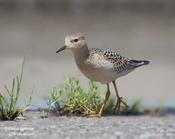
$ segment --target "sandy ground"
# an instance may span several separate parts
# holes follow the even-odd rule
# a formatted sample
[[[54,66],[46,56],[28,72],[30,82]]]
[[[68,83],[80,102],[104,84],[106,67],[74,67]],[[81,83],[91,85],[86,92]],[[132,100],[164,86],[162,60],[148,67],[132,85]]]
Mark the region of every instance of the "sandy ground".
[[[98,118],[73,117],[60,116],[62,117],[51,116],[45,119],[40,119],[41,113],[35,112],[26,112],[27,120],[12,121],[8,121],[0,122],[0,139],[4,138],[9,139],[30,139],[28,138],[37,139],[49,138],[54,139],[60,139],[64,138],[69,139],[82,139],[86,138],[99,139],[130,139],[171,139],[175,138],[175,115],[169,115],[162,117],[140,116],[113,116]]]

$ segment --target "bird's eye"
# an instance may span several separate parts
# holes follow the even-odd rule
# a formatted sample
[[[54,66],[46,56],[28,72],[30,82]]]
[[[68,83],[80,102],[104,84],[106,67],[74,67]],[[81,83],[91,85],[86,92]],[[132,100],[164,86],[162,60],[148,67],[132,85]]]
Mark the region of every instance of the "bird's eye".
[[[78,39],[75,39],[72,41],[77,42],[78,42]]]

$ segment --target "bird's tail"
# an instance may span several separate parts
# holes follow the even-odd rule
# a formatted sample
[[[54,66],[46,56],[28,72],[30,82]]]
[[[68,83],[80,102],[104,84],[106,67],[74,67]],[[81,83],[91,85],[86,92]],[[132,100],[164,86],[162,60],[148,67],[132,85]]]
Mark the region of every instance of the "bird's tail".
[[[139,67],[145,65],[147,65],[151,62],[147,60],[130,60],[130,61],[135,67]]]

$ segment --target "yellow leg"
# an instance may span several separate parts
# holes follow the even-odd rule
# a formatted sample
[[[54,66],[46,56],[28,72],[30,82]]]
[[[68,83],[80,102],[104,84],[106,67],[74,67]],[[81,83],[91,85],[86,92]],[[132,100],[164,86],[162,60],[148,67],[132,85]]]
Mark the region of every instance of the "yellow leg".
[[[99,112],[96,114],[86,116],[88,117],[101,117],[104,111],[104,109],[108,100],[110,95],[109,84],[107,84],[107,93],[106,91],[105,99],[101,107]]]
[[[115,113],[115,111],[120,112],[120,110],[121,104],[126,105],[124,106],[129,107],[123,100],[123,98],[119,96],[118,92],[115,81],[111,82],[113,83],[116,93],[117,97],[117,102],[115,106],[114,111]]]

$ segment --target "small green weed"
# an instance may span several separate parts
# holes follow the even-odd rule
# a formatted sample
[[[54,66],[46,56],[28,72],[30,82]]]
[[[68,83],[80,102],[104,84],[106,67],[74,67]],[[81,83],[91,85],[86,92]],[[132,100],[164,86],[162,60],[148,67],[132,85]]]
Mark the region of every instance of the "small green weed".
[[[136,99],[135,99],[133,103],[132,103],[130,107],[126,108],[121,112],[120,111],[120,115],[140,115],[144,114],[144,110],[141,105],[141,100],[142,99],[138,98]]]
[[[18,107],[17,104],[18,101],[21,93],[22,81],[23,76],[24,64],[25,62],[23,61],[21,72],[20,71],[20,76],[18,76],[15,78],[13,78],[12,85],[12,87],[11,88],[6,85],[4,87],[4,92],[1,92],[0,95],[0,120],[14,120],[16,118],[30,107],[31,105],[32,96],[29,97],[29,102],[26,106]]]
[[[123,115],[128,115],[126,116],[133,115],[147,115],[145,114],[153,116],[157,116],[157,117],[166,115],[165,108],[162,106],[157,107],[152,109],[148,108],[145,107],[141,105],[141,100],[140,98],[136,98],[132,104],[131,104],[129,108],[124,109],[118,114]]]
[[[87,92],[83,90],[81,86],[80,85],[79,81],[72,77],[68,77],[65,82],[64,87],[60,89],[56,87],[55,87],[51,90],[49,98],[49,109],[52,107],[58,111],[62,111],[64,113],[68,115],[83,115],[92,114],[98,111],[102,103],[102,99],[98,93],[98,89],[96,84],[94,82],[90,81],[89,84],[89,89]]]

